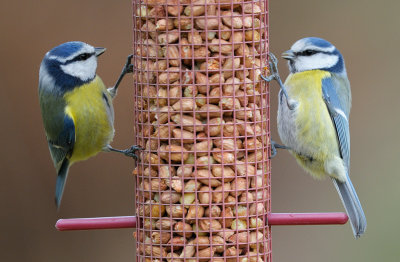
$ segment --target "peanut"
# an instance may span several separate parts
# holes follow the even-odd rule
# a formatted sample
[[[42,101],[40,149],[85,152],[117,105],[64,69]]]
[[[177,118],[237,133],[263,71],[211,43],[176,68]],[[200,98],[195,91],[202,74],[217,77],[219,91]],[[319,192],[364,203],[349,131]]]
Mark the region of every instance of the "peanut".
[[[225,25],[231,28],[233,28],[238,29],[243,27],[243,22],[241,16],[241,14],[237,12],[225,11],[223,11],[222,14],[222,20]]]
[[[202,249],[197,252],[196,256],[198,259],[198,261],[203,262],[208,261],[214,256],[215,248],[207,247],[203,249]]]
[[[167,218],[164,217],[156,221],[155,225],[157,229],[166,230],[171,230],[174,225],[176,222],[177,221]]]
[[[175,111],[189,111],[193,110],[197,108],[197,106],[194,100],[195,99],[189,98],[185,98],[176,102],[172,107]]]
[[[232,77],[233,73],[234,71],[235,73],[235,69],[239,68],[240,64],[240,58],[228,58],[223,65],[222,68],[224,71],[224,78],[227,78],[225,79]],[[240,80],[239,81],[240,83]]]
[[[218,177],[219,178],[223,181],[225,182],[229,182],[232,181],[235,177],[235,173],[230,167],[226,166],[223,166],[215,165],[213,166],[212,167],[212,172],[214,177]]]
[[[158,20],[155,26],[155,30],[160,31],[172,30],[174,28],[174,24],[172,19],[161,19],[159,20]]]
[[[249,3],[247,4],[243,4],[243,5],[242,9],[244,13],[249,14],[257,14],[261,13],[261,9],[260,6],[255,3]]]
[[[180,128],[174,128],[172,131],[174,138],[178,139],[178,142],[181,141],[184,143],[193,143],[195,137],[193,133],[185,130],[181,130]]]
[[[199,227],[204,231],[217,231],[221,229],[222,227],[219,221],[214,219],[209,219],[205,218],[199,221]]]
[[[184,10],[184,14],[187,16],[199,16],[204,14],[205,12],[205,5],[206,1],[204,0],[196,0],[192,2],[192,5],[187,6]]]
[[[207,248],[210,244],[210,240],[209,237],[203,236],[198,236],[198,237],[194,239],[193,244],[198,245],[199,247],[199,249],[203,249]]]
[[[199,190],[198,196],[199,194],[199,202],[202,204],[209,204],[211,199],[211,192],[209,192],[209,187],[205,186],[201,187]]]
[[[213,179],[213,175],[212,175],[211,171],[210,171],[206,169],[199,169],[201,170],[197,170],[193,175],[195,177],[202,183],[205,185],[208,185],[212,187],[216,187],[221,185],[221,181],[217,180],[218,179]]]
[[[171,118],[176,124],[181,125],[183,129],[188,131],[193,132],[195,129],[196,131],[196,132],[205,130],[204,129],[204,127],[201,121],[198,120],[193,118],[193,117],[185,115],[182,116],[178,114],[171,116]]]
[[[182,253],[180,254],[180,258],[188,258],[193,257],[194,253],[195,255],[196,249],[196,248],[193,243],[193,240],[189,241],[188,243],[183,249]],[[187,262],[187,259],[186,260]]]
[[[215,189],[212,193],[212,201],[217,204],[223,202],[223,201],[229,194],[230,189],[231,191],[231,187],[229,183],[226,183],[222,185],[215,188]]]
[[[231,195],[235,197],[238,196],[240,196],[248,187],[246,179],[242,177],[238,177],[232,181],[231,184],[231,188],[235,191],[230,192]]]
[[[196,152],[196,155],[199,156],[207,156],[209,151],[212,149],[213,145],[213,144],[212,140],[205,140],[207,141],[203,141],[195,144],[194,143],[190,151]]]
[[[191,18],[179,17],[181,18],[176,18],[173,20],[173,24],[175,27],[175,28],[183,30],[188,30],[192,29],[193,25],[192,24],[192,20]]]
[[[171,238],[171,233],[167,232],[153,232],[151,236],[153,244],[167,244],[168,242]]]
[[[182,222],[179,222],[175,224],[174,229],[176,233],[177,234],[181,236],[186,238],[190,238],[193,234],[192,230],[192,226],[186,223]]]
[[[180,218],[184,217],[185,214],[186,216],[187,210],[181,205],[167,205],[165,208],[167,214],[173,218]]]
[[[168,253],[166,258],[167,260],[167,262],[183,262],[183,260],[178,257],[180,256],[176,253],[170,252],[172,253]]]
[[[189,208],[186,216],[186,220],[190,221],[194,221],[196,218],[200,218],[203,217],[204,213],[204,208],[203,206],[199,206],[191,205]]]
[[[212,155],[215,160],[219,163],[228,164],[234,163],[235,161],[235,156],[233,153],[227,152],[222,152],[222,150],[218,148],[214,148],[212,152]]]
[[[167,60],[171,66],[176,67],[180,66],[180,54],[179,50],[177,46],[169,46],[167,47],[165,46],[161,48],[161,51],[163,55]]]
[[[182,204],[184,204],[186,208],[190,206],[189,205],[193,203],[196,197],[196,194],[194,193],[185,193],[182,197],[181,195],[179,202]]]
[[[215,52],[219,52],[223,54],[229,54],[233,52],[232,44],[225,40],[221,39],[213,39],[211,42],[211,44],[209,46],[210,51]]]
[[[170,245],[174,247],[174,250],[181,249],[185,246],[186,242],[186,238],[184,237],[173,237],[173,239],[172,237],[168,243],[168,245]]]
[[[177,170],[177,176],[184,177],[190,177],[193,171],[193,167],[191,166],[180,166]]]
[[[166,3],[168,4],[167,8],[167,12],[172,16],[179,16],[179,14],[181,14],[183,10],[183,6],[181,5],[179,5],[179,0],[167,0]]]
[[[215,235],[211,235],[209,238],[209,240],[212,245],[215,249],[215,252],[220,253],[224,252],[224,247],[225,241],[221,236]],[[221,245],[218,245],[219,244]],[[215,259],[214,260],[215,262]]]
[[[203,30],[207,28],[208,30],[217,29],[219,25],[219,20],[216,18],[207,18],[207,22],[205,18],[196,18],[195,21],[195,25],[198,29],[202,29]]]
[[[202,39],[198,31],[196,30],[194,30],[188,33],[188,37],[187,39],[189,44],[193,45],[195,47],[200,47],[202,44]]]
[[[227,207],[222,211],[221,216],[221,223],[225,228],[229,228],[233,225],[232,224],[234,217],[231,207]]]
[[[172,192],[163,192],[161,195],[161,203],[165,203],[167,204],[169,203],[174,204],[178,202],[181,196],[181,194]]]
[[[159,44],[163,45],[168,44],[170,44],[176,42],[179,38],[179,32],[176,30],[172,30],[167,33],[159,34],[158,36],[158,40]]]

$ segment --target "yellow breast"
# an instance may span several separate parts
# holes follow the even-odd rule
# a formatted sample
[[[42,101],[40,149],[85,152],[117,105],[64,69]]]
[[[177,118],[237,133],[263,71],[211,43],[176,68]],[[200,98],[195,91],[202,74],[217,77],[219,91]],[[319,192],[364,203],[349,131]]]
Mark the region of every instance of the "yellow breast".
[[[111,100],[112,100],[107,91],[105,86],[100,77],[96,76],[96,78],[91,82],[76,88],[64,95],[67,105],[65,109],[66,114],[70,116],[73,120],[75,125],[75,142],[70,162],[74,162],[86,159],[93,156],[99,152],[112,141],[114,133],[113,122],[113,110]]]
[[[318,70],[313,70],[293,74],[288,77],[285,84],[288,89],[289,97],[299,102],[299,106],[296,110],[295,124],[296,128],[296,138],[299,142],[304,154],[313,158],[315,160],[309,164],[302,156],[298,155],[296,157],[301,164],[315,175],[323,174],[324,170],[323,164],[326,159],[338,154],[338,147],[336,131],[323,98],[322,91],[322,80],[330,76],[329,72]]]

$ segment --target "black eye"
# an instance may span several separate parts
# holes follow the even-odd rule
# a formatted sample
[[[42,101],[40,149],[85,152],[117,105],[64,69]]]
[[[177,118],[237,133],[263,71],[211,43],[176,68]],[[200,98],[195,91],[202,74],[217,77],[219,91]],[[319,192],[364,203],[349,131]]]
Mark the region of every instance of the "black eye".
[[[80,54],[77,58],[77,60],[86,60],[92,55],[88,53],[82,53],[84,54]]]
[[[306,50],[302,52],[301,55],[305,56],[309,56],[313,55],[317,53],[315,50]]]

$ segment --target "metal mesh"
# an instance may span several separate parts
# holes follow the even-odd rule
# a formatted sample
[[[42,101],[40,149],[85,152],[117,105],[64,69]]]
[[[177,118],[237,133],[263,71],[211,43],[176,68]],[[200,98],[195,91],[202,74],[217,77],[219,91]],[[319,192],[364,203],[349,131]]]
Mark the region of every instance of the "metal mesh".
[[[260,77],[267,59],[268,45],[267,2],[263,0],[258,1],[212,0],[146,0],[142,2],[134,0],[134,27],[135,125],[136,143],[144,148],[136,169],[137,261],[230,261],[252,262],[271,261],[271,237],[265,216],[270,210],[269,113],[269,97],[266,84]]]

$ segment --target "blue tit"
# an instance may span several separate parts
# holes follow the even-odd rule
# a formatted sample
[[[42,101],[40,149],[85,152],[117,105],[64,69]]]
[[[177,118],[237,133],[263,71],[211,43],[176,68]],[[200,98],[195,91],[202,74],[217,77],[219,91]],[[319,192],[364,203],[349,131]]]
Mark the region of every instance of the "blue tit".
[[[291,49],[283,53],[282,57],[288,60],[290,73],[283,85],[280,79],[276,66],[276,58],[272,57],[271,61],[272,77],[276,79],[280,84],[278,115],[278,132],[285,148],[289,149],[299,164],[315,178],[322,178],[327,176],[331,178],[338,192],[349,218],[355,238],[359,237],[366,231],[366,219],[360,202],[349,176],[350,164],[350,147],[349,116],[351,105],[351,91],[343,57],[336,47],[324,39],[312,37],[307,37],[299,40],[292,45]]]
[[[138,147],[134,146],[126,150],[119,150],[112,148],[110,144],[114,136],[114,113],[112,100],[116,93],[118,85],[124,75],[132,70],[129,57],[122,73],[115,86],[107,89],[101,79],[96,73],[97,65],[97,58],[107,49],[93,46],[82,42],[67,42],[56,47],[47,52],[42,61],[39,74],[39,99],[44,127],[51,156],[57,172],[56,190],[55,197],[57,207],[59,207],[67,177],[69,168],[73,163],[87,159],[102,151],[114,151],[123,153],[128,156],[133,156]]]

